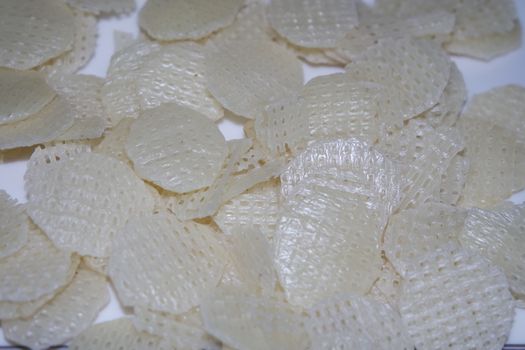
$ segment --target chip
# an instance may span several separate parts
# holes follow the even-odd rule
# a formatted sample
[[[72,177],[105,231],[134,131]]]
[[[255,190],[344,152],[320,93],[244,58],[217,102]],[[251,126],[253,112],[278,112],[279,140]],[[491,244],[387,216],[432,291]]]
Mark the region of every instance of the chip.
[[[467,214],[465,210],[443,204],[430,202],[422,204],[416,208],[404,210],[391,217],[384,235],[384,239],[383,248],[386,256],[395,269],[404,277],[406,272],[421,255],[425,255],[433,251],[448,242],[454,242],[459,244],[458,238],[463,228]]]
[[[451,160],[447,170],[442,176],[441,180],[441,184],[439,187],[439,193],[434,194],[434,198],[438,198],[442,203],[450,205],[457,205],[461,197],[462,196],[468,173],[470,164],[467,158],[463,154],[458,154],[451,159]]]
[[[297,46],[313,48],[331,48],[335,47],[337,40],[341,38],[359,23],[356,5],[356,1],[334,0],[323,1],[317,0],[274,0],[269,5],[267,11],[268,19],[273,28],[282,36]]]
[[[19,121],[27,118],[40,111],[53,100],[56,94],[46,83],[44,78],[38,73],[31,71],[18,71],[1,68],[0,71],[0,125]]]
[[[499,349],[503,347],[511,328],[514,315],[514,302],[508,288],[509,286],[503,273],[498,269],[484,261],[481,257],[470,254],[451,243],[422,256],[408,267],[402,286],[399,305],[402,319],[407,328],[408,332],[418,349],[482,349]]]
[[[402,278],[399,274],[389,262],[383,264],[379,278],[377,279],[371,289],[366,295],[380,302],[389,304],[392,307],[397,310],[398,306],[398,302],[402,280]]]
[[[25,212],[24,206],[20,204],[14,199],[9,196],[5,191],[0,190],[0,258],[5,258],[17,252],[27,243],[29,232],[29,220]]]
[[[511,290],[517,294],[525,295],[525,267],[523,266],[525,246],[525,242],[523,238],[525,234],[525,205],[514,205],[508,202],[505,202],[490,210],[486,210],[475,208],[469,209],[467,219],[465,223],[464,229],[459,237],[462,245],[474,252],[478,253],[495,265],[501,268],[507,277]]]
[[[222,275],[226,262],[226,254],[222,247],[220,239],[211,227],[193,222],[183,223],[171,214],[162,213],[133,217],[124,230],[115,236],[112,249],[108,270],[120,300],[127,306],[142,306],[158,311],[163,311],[177,314],[186,312],[200,303],[200,298],[218,283]],[[171,276],[168,280],[165,276]]]
[[[191,108],[213,120],[221,119],[224,114],[222,107],[210,94],[207,90],[206,84],[204,46],[191,42],[184,42],[165,46],[158,52],[151,54],[143,64],[137,76],[137,89],[142,109],[148,109],[156,107],[163,103],[174,102],[184,107]]]
[[[31,218],[44,231],[57,247],[64,250],[77,252],[82,255],[101,257],[109,256],[112,238],[114,234],[123,228],[130,217],[147,214],[153,212],[154,200],[142,181],[125,165],[117,160],[104,155],[89,152],[77,154],[68,159],[38,167],[26,173],[25,182],[28,198],[27,210]]]
[[[223,290],[217,290],[200,304],[201,314],[205,330],[225,344],[236,349],[251,349],[255,350],[278,349],[306,349],[309,345],[309,340],[303,325],[304,320],[300,310],[293,307],[288,304],[268,298],[251,296],[238,291],[234,292]]]
[[[291,44],[286,42],[288,48],[293,50],[298,58],[304,62],[310,65],[317,66],[343,66],[347,62],[343,62],[339,59],[333,55],[330,55],[332,49],[325,49],[307,48],[295,46]]]
[[[252,119],[259,117],[268,103],[297,92],[303,86],[303,74],[300,62],[292,52],[268,39],[254,41],[246,39],[234,41],[223,40],[219,38],[210,43],[205,52],[205,60],[207,87],[213,96],[227,109],[240,116]]]
[[[308,320],[304,323],[312,342],[311,349],[396,349],[413,350],[414,346],[396,310],[386,304],[368,298],[350,294],[339,294],[322,301],[308,310]]]
[[[71,283],[52,300],[28,319],[2,320],[2,329],[6,338],[14,343],[23,345],[35,349],[47,348],[53,345],[59,345],[69,340],[89,327],[95,319],[100,311],[109,301],[109,292],[104,276],[85,269],[79,269]]]
[[[87,256],[83,256],[82,261],[86,268],[99,273],[99,274],[106,275],[109,273],[107,271],[108,265],[109,258],[104,258]]]
[[[6,67],[21,70],[31,69],[59,55],[72,48],[75,32],[75,20],[72,12],[63,2],[51,0],[5,0],[0,3],[0,31],[2,35],[0,39],[0,67]]]
[[[142,177],[170,191],[182,193],[194,191],[211,185],[219,173],[222,165],[227,155],[227,148],[225,139],[216,125],[203,115],[196,111],[176,104],[164,104],[156,108],[142,113],[141,117],[132,124],[125,146],[126,153],[132,161],[135,171]]]
[[[47,165],[55,163],[64,160],[69,159],[84,153],[91,151],[91,147],[85,144],[67,143],[57,143],[59,144],[51,145],[37,146],[32,153],[30,158],[27,163],[27,169],[24,177],[27,179],[32,176],[37,177],[40,170]]]
[[[203,38],[220,29],[226,27],[232,23],[243,4],[243,0],[215,0],[212,2],[205,0],[194,0],[190,1],[180,0],[149,0],[139,13],[139,26],[148,33],[148,35],[158,40],[166,41],[192,39],[193,40]]]
[[[131,118],[123,118],[120,122],[110,129],[105,130],[103,140],[99,144],[94,147],[93,151],[97,153],[104,154],[115,158],[132,167],[132,162],[128,157],[125,150],[125,143],[128,137],[130,127],[134,120]]]
[[[132,12],[135,8],[135,2],[132,0],[67,0],[67,3],[74,8],[80,11],[85,12],[96,15],[105,14],[112,14],[117,15],[126,14]]]
[[[2,282],[0,286],[0,300],[4,302],[23,302],[32,301],[54,292],[65,284],[68,280],[71,270],[75,271],[79,263],[79,258],[69,253],[58,250],[46,236],[36,227],[32,226],[30,229],[27,244],[17,252],[0,260],[0,278]]]

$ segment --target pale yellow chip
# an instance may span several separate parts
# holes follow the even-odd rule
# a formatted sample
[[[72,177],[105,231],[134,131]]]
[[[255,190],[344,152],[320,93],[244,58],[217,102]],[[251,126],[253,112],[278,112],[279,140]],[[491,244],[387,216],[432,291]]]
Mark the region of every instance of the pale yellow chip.
[[[87,268],[100,274],[105,275],[107,276],[108,272],[108,264],[109,260],[108,258],[104,258],[87,256],[83,256],[82,258],[82,262],[85,266]]]
[[[132,12],[135,8],[135,1],[131,0],[67,0],[67,3],[74,8],[80,11],[90,13],[95,15],[106,14],[120,15]]]
[[[25,119],[40,111],[53,100],[56,94],[47,84],[43,76],[35,72],[31,71],[24,72],[1,68],[0,71],[0,125],[15,122]]]
[[[215,0],[211,2],[206,0],[149,0],[142,9],[139,15],[139,23],[141,28],[146,31],[148,35],[158,40],[166,41],[190,39],[194,40],[206,37],[212,33],[231,24],[243,4],[243,0]]]
[[[206,58],[205,63],[206,69],[207,87],[213,96],[227,109],[240,116],[253,119],[261,115],[265,106],[269,103],[284,96],[291,95],[298,91],[303,83],[303,74],[300,62],[292,52],[268,39],[263,39],[254,41],[247,39],[233,41],[221,40],[219,36],[216,40],[210,42],[205,54]]]
[[[127,306],[141,306],[156,310],[178,314],[186,312],[200,303],[200,298],[218,283],[225,267],[227,257],[217,233],[210,227],[190,221],[185,223],[178,220],[173,214],[161,213],[132,218],[126,228],[116,235],[113,244],[108,270],[120,300]]]
[[[105,129],[103,140],[97,145],[93,149],[94,152],[107,155],[117,159],[130,166],[131,168],[132,164],[127,155],[125,149],[125,143],[129,134],[130,127],[134,120],[131,118],[124,118],[117,124],[110,129]]]
[[[63,2],[51,0],[5,0],[0,3],[0,31],[2,35],[0,39],[0,67],[5,67],[22,70],[30,69],[60,55],[72,47],[75,33],[75,20],[72,12]]]
[[[125,145],[126,152],[133,163],[134,169],[141,177],[154,183],[167,190],[180,193],[191,192],[211,185],[219,174],[223,163],[227,155],[227,147],[225,139],[216,125],[205,116],[194,110],[176,104],[169,103],[141,113],[141,117],[132,123]]]
[[[337,40],[341,38],[359,23],[356,5],[356,1],[352,0],[330,0],[326,1],[316,0],[273,0],[269,5],[267,11],[269,21],[274,29],[282,36],[294,44],[300,46],[314,48],[331,48],[335,47]]]
[[[99,312],[109,301],[109,293],[107,284],[103,275],[80,268],[70,284],[50,301],[29,318],[25,319],[2,320],[2,329],[7,339],[15,343],[35,349],[41,349],[56,345],[60,345],[77,335],[89,327],[96,318]]]
[[[30,222],[23,205],[19,204],[16,200],[12,198],[4,191],[0,189],[0,258],[5,258],[19,251],[28,241],[29,229]]]
[[[448,244],[425,255],[409,266],[404,279],[399,303],[401,316],[410,336],[418,349],[499,349],[503,347],[511,328],[514,315],[514,303],[505,275],[497,268],[489,264],[480,257],[469,253],[455,245]]]
[[[402,278],[399,274],[389,262],[385,262],[382,267],[380,275],[370,290],[367,295],[368,296],[378,301],[388,304],[397,310],[399,297]]]
[[[441,177],[441,184],[438,190],[436,187],[436,193],[434,198],[438,198],[440,202],[450,205],[457,205],[463,193],[470,165],[468,158],[461,154],[458,154],[452,158],[448,167]]]
[[[459,237],[462,245],[472,251],[480,254],[492,263],[501,268],[506,275],[511,289],[514,293],[518,294],[525,295],[525,270],[523,266],[523,254],[525,247],[525,242],[523,238],[525,234],[525,206],[521,205],[514,205],[508,202],[506,202],[490,210],[486,210],[475,208],[469,210],[464,229]]]
[[[137,91],[142,109],[157,108],[160,104],[173,102],[185,107],[193,109],[212,120],[217,120],[222,118],[224,114],[222,107],[210,94],[207,90],[205,68],[204,46],[193,42],[185,42],[165,46],[158,52],[151,54],[143,64],[137,76]]]
[[[23,179],[28,179],[32,176],[39,177],[38,173],[47,165],[72,158],[80,154],[92,151],[91,147],[85,144],[67,143],[59,143],[57,144],[47,144],[43,146],[39,146],[35,148],[27,164],[27,169]]]
[[[46,233],[57,247],[85,255],[104,257],[109,256],[113,235],[124,227],[127,221],[132,217],[147,214],[153,212],[154,200],[143,182],[123,163],[113,158],[99,154],[89,152],[77,154],[66,160],[35,167],[25,175],[25,183],[28,196],[28,214]]]

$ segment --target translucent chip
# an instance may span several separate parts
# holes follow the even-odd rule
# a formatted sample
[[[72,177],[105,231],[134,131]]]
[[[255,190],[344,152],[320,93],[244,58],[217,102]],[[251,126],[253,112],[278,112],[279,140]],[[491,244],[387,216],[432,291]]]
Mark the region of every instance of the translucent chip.
[[[525,295],[525,269],[523,265],[523,255],[525,243],[523,239],[525,232],[525,206],[521,205],[517,206],[506,202],[490,210],[476,209],[478,208],[469,209],[467,218],[464,229],[459,238],[463,246],[471,250],[480,254],[494,264],[501,268],[506,274],[511,289],[514,293]]]
[[[405,39],[400,39],[381,42],[365,51],[345,68],[348,74],[355,80],[367,81],[385,85],[384,99],[379,102],[386,120],[398,124],[403,119],[410,119],[431,108],[438,102],[449,80],[451,62],[449,57],[444,53],[438,45],[429,41]]]
[[[132,123],[133,123],[134,119],[130,118],[124,118],[116,125],[113,128],[105,130],[103,140],[99,144],[94,147],[93,151],[97,153],[104,154],[110,156],[119,160],[126,164],[132,166],[132,162],[128,157],[125,150],[125,143],[129,134],[129,130]]]
[[[103,107],[101,100],[101,90],[103,83],[103,79],[98,77],[88,75],[66,74],[58,73],[51,76],[48,80],[51,87],[63,98],[68,102],[73,111],[75,120],[73,126],[57,138],[63,140],[95,139],[101,136],[109,122]]]
[[[48,104],[52,101],[56,94],[46,83],[43,77],[38,73],[31,71],[18,71],[2,68],[0,71],[0,125],[25,119],[42,110]]]
[[[158,40],[167,41],[189,39],[198,39],[203,38],[220,29],[229,26],[234,20],[236,15],[243,4],[243,0],[215,0],[212,2],[205,0],[194,0],[190,1],[178,0],[149,0],[142,9],[139,16],[139,21],[140,27],[144,30],[152,37]]]
[[[99,349],[112,350],[130,349],[143,350],[153,349],[164,350],[169,349],[159,347],[160,338],[150,334],[136,330],[132,322],[129,318],[120,318],[114,320],[96,324],[92,326],[73,339],[68,348],[72,350],[101,350]]]
[[[74,40],[74,18],[71,10],[62,2],[50,0],[5,0],[0,3],[0,31],[2,35],[0,39],[0,67],[6,67],[14,69],[25,70],[38,66],[48,60],[58,56],[71,48]]]
[[[72,158],[86,152],[91,152],[91,147],[83,144],[69,143],[60,143],[55,145],[49,145],[39,146],[35,148],[27,164],[27,168],[25,176],[26,179],[32,176],[38,177],[38,175],[31,175],[36,174],[47,165]]]
[[[128,306],[143,306],[154,310],[175,313],[183,313],[198,305],[202,296],[218,283],[226,263],[226,256],[219,239],[211,227],[191,222],[183,223],[171,214],[160,213],[156,214],[133,218],[122,232],[115,236],[109,263],[109,273],[121,301]]]
[[[175,104],[164,104],[156,108],[142,113],[141,117],[131,125],[129,134],[125,145],[126,153],[132,161],[135,171],[142,177],[170,191],[182,193],[197,190],[211,185],[219,173],[222,165],[227,155],[226,141],[217,126],[203,115],[191,109]]]
[[[424,203],[417,208],[404,210],[391,217],[384,236],[383,248],[387,258],[398,272],[404,277],[405,273],[420,256],[432,252],[437,248],[449,242],[459,243],[458,237],[463,228],[467,214],[465,210],[437,203]]]
[[[25,176],[26,188],[28,195],[28,212],[34,222],[40,226],[57,247],[85,255],[100,257],[108,256],[113,235],[124,227],[130,217],[152,213],[154,202],[152,196],[141,180],[123,163],[107,156],[89,152],[76,155],[69,159],[39,167],[35,167],[34,171],[28,171]]]
[[[95,15],[104,14],[117,14],[115,15],[125,14],[131,12],[135,9],[135,2],[132,0],[67,0],[67,3],[74,8],[80,11],[90,13]]]
[[[439,187],[439,193],[435,193],[435,198],[438,198],[443,203],[451,205],[456,205],[459,201],[463,193],[470,164],[467,158],[463,154],[458,154],[452,158],[446,171],[441,178],[441,184]]]
[[[498,349],[503,347],[511,328],[514,315],[514,302],[508,288],[509,286],[503,273],[498,269],[484,261],[481,257],[468,253],[454,245],[447,245],[421,257],[410,265],[403,282],[400,300],[400,312],[409,334],[418,349],[479,349],[483,348]]]
[[[74,116],[72,107],[63,97],[57,97],[41,110],[26,119],[4,125],[0,125],[0,150],[7,149],[30,146],[40,143],[48,142],[57,138],[72,126],[74,122]]]
[[[217,291],[202,302],[201,313],[205,330],[225,344],[237,349],[252,349],[256,350],[277,349],[303,349],[308,348],[309,340],[303,326],[303,317],[300,310],[294,308],[287,304],[270,299],[251,296],[237,292]]]
[[[335,47],[336,41],[342,37],[359,23],[356,5],[356,1],[334,0],[325,1],[315,0],[302,1],[300,0],[275,0],[270,3],[267,12],[269,21],[274,29],[281,35],[294,44],[299,46],[315,48],[330,48]]]
[[[0,258],[5,258],[19,251],[28,241],[29,229],[29,220],[25,212],[23,205],[19,204],[4,191],[0,189]]]
[[[265,105],[272,101],[297,92],[303,84],[303,74],[300,62],[292,52],[268,39],[252,41],[248,39],[244,40],[230,41],[218,39],[210,43],[206,51],[206,68],[207,86],[212,95],[227,109],[240,116],[252,119],[260,116]]]
[[[174,102],[182,106],[196,110],[210,119],[215,120],[221,119],[224,113],[222,107],[210,94],[207,90],[206,84],[204,46],[191,42],[185,42],[162,47],[160,51],[148,56],[137,75],[137,90],[139,95],[141,107],[147,109],[157,107],[163,103]]]
[[[100,311],[109,301],[109,293],[107,284],[104,276],[85,269],[79,269],[76,275],[68,286],[47,304],[28,319],[2,320],[2,327],[4,334],[9,341],[36,349],[41,349],[64,343],[88,328],[95,319]]]
[[[338,294],[315,305],[308,310],[308,320],[304,322],[312,342],[311,349],[382,349],[386,350],[394,349],[413,350],[414,346],[405,328],[397,311],[388,305],[368,298],[350,294]]]
[[[35,300],[45,295],[49,295],[62,286],[67,282],[71,269],[75,270],[79,262],[79,258],[68,253],[58,250],[45,236],[39,229],[31,226],[27,243],[24,247],[14,254],[0,260],[0,278],[2,282],[0,286],[0,300],[12,302],[25,302]]]

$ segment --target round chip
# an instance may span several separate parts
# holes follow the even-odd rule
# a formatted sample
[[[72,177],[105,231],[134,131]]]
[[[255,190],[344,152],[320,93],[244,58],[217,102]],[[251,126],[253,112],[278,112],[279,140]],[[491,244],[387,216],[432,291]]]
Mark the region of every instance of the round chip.
[[[131,0],[67,0],[67,3],[74,8],[80,11],[90,13],[95,15],[106,14],[120,15],[132,12],[135,8],[135,1]]]
[[[399,304],[401,316],[410,336],[418,349],[502,349],[510,331],[514,314],[514,301],[508,289],[509,285],[504,275],[500,270],[489,264],[480,257],[469,253],[454,245],[446,245],[421,257],[408,267],[402,286]]]
[[[358,25],[358,17],[356,5],[356,1],[352,0],[273,0],[269,5],[267,11],[269,22],[276,31],[295,45],[313,48],[334,48],[338,39],[342,38],[345,34]]]
[[[225,139],[216,125],[203,115],[191,109],[174,104],[164,104],[154,109],[144,111],[139,119],[132,123],[125,147],[126,153],[132,161],[136,172],[143,178],[149,180],[170,191],[182,193],[189,192],[203,188],[212,184],[219,172],[228,153]]]
[[[0,49],[0,67],[5,67],[22,70],[30,69],[60,55],[71,48],[74,40],[75,30],[75,21],[71,10],[62,1],[46,0],[2,0],[0,4]]]
[[[19,204],[4,191],[0,189],[0,258],[4,258],[13,254],[20,250],[28,241],[29,229],[29,220],[26,214],[23,206]]]
[[[55,345],[60,345],[87,329],[95,319],[100,311],[109,301],[109,293],[107,284],[104,276],[85,269],[79,269],[72,281],[66,288],[29,318],[24,319],[2,320],[2,329],[6,338],[14,343],[27,346],[33,349],[43,349]]]
[[[190,39],[194,40],[206,37],[212,33],[231,24],[243,4],[243,0],[216,0],[212,1],[204,0],[149,0],[142,9],[139,15],[139,21],[140,27],[144,30],[152,37],[158,40],[168,41]]]
[[[46,233],[57,247],[85,255],[100,257],[108,256],[113,235],[125,226],[126,222],[132,217],[152,212],[154,204],[152,196],[142,181],[133,173],[131,169],[119,161],[104,155],[89,152],[74,155],[69,159],[36,167],[32,171],[28,171],[25,178],[28,197],[28,212],[31,217]]]
[[[43,77],[38,73],[31,71],[17,71],[8,69],[0,68],[0,125],[25,119],[40,111],[53,100],[56,94],[46,83]]]

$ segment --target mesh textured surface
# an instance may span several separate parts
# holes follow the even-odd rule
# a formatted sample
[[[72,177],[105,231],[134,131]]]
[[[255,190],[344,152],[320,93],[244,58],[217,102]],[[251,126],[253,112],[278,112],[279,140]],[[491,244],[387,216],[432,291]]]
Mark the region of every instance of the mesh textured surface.
[[[29,229],[30,222],[25,212],[25,207],[9,196],[5,191],[0,190],[0,258],[4,258],[13,254],[20,250],[28,241]]]

